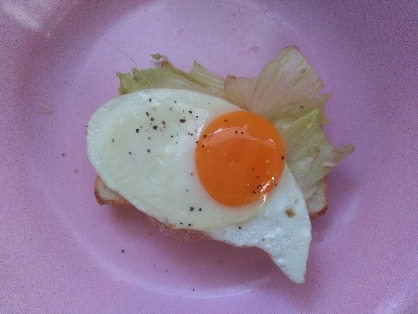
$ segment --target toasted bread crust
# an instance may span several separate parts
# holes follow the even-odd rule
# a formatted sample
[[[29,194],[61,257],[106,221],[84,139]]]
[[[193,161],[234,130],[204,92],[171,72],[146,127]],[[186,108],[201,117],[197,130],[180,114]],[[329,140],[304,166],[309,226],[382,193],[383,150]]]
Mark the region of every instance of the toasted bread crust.
[[[316,184],[316,189],[314,193],[306,200],[307,208],[308,206],[309,217],[312,219],[316,218],[323,215],[326,211],[328,206],[328,193],[327,184],[325,178],[324,178]]]
[[[94,194],[98,203],[101,205],[106,205],[110,204],[119,205],[131,205],[128,201],[123,198],[120,194],[113,190],[109,189],[99,176],[97,176],[94,186]]]
[[[323,207],[320,211],[314,212],[310,212],[309,215],[310,218],[313,219],[317,218],[325,214],[328,208],[328,207],[326,204],[325,207]]]

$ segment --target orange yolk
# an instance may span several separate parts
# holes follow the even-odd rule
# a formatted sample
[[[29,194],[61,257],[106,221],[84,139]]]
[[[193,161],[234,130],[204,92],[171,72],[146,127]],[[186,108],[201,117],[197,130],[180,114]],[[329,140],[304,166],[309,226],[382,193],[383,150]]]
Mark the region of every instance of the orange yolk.
[[[199,138],[196,149],[195,161],[198,175],[201,182],[206,191],[215,199],[222,204],[230,206],[238,206],[247,204],[261,198],[279,182],[285,163],[285,148],[283,139],[271,123],[266,119],[248,111],[235,111],[221,116],[210,122],[203,130]]]

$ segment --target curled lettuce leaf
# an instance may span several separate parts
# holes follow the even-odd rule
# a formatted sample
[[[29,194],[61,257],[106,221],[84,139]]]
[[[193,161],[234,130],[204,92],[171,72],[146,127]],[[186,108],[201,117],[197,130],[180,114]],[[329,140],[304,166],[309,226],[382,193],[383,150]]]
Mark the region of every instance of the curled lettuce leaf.
[[[309,198],[315,190],[317,183],[322,179],[338,164],[349,154],[353,151],[352,145],[346,145],[338,147],[334,147],[328,140],[321,127],[320,118],[321,120],[321,114],[319,109],[315,109],[291,122],[282,123],[282,120],[278,120],[275,125],[281,134],[285,141],[287,150],[286,159],[287,163],[304,195],[305,199]]]
[[[323,88],[323,83],[296,47],[286,47],[274,60],[270,61],[256,78],[245,78],[229,75],[225,80],[206,69],[195,61],[191,72],[186,72],[176,67],[164,55],[156,54],[151,56],[160,63],[154,68],[139,70],[134,68],[131,73],[116,73],[120,80],[119,94],[124,94],[151,88],[163,88],[186,89],[220,97],[242,108],[263,116],[273,123],[284,139],[286,146],[286,157],[287,163],[303,193],[307,201],[319,186],[324,183],[323,179],[334,167],[353,151],[353,145],[334,147],[329,141],[321,126],[328,123],[324,110],[325,105],[333,94],[318,94],[319,90]]]
[[[125,74],[118,72],[117,76],[120,80],[120,86],[118,90],[119,94],[126,94],[145,89],[158,88],[186,89],[211,95],[219,97],[223,97],[224,79],[209,71],[195,61],[191,72],[189,73],[183,71],[174,66],[165,56],[158,54],[151,55],[155,60],[160,61],[156,67],[152,69],[144,69],[140,70],[133,68],[131,73]]]
[[[317,106],[322,104],[322,100],[330,96],[320,96],[316,94],[324,86],[321,80],[315,73],[312,67],[310,66],[296,47],[287,47],[273,60],[267,64],[258,77],[249,79],[230,75],[226,78],[225,84],[224,95],[226,99],[242,108],[253,112],[263,116],[273,122],[284,115],[290,115],[299,111],[302,105],[305,110],[313,109]]]

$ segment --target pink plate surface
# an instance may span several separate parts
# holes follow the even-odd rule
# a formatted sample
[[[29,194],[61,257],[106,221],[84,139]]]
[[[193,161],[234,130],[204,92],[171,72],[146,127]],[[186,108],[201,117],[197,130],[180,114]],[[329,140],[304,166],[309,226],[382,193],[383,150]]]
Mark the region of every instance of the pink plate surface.
[[[289,1],[235,0],[221,1],[127,0],[119,1],[89,0],[1,0],[0,8],[0,313],[352,313],[418,313],[418,5],[416,1]],[[144,215],[132,208],[97,205],[92,192],[95,174],[86,157],[85,125],[96,108],[117,94],[118,81],[114,72],[154,66],[149,55],[157,52],[167,55],[184,69],[189,70],[194,59],[220,75],[254,76],[287,45],[297,45],[323,79],[326,91],[335,92],[326,109],[332,124],[325,128],[334,144],[355,144],[355,151],[329,177],[329,209],[326,215],[313,222],[313,237],[305,285],[290,283],[264,252],[252,248],[240,249],[210,240],[184,244],[160,233]]]

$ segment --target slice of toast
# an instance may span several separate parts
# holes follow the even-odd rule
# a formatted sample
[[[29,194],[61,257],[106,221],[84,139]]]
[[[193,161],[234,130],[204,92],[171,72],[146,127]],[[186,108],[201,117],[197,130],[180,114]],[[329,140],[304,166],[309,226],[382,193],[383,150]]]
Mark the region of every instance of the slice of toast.
[[[325,179],[323,179],[317,183],[317,186],[315,191],[306,201],[307,206],[310,218],[316,218],[322,215],[326,212],[328,202],[327,189],[327,185]],[[98,203],[101,205],[111,204],[118,205],[131,205],[128,201],[123,198],[120,194],[108,188],[99,176],[96,179],[94,187],[94,194]],[[152,219],[154,223],[158,224],[160,228],[163,232],[168,230],[171,235],[173,230],[170,229],[170,227],[159,223],[153,219]]]

